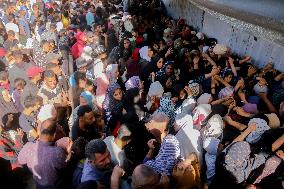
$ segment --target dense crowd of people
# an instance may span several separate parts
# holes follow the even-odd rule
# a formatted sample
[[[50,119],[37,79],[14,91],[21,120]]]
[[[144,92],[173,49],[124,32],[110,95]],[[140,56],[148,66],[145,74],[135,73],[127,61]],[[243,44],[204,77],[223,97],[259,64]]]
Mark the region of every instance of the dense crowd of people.
[[[283,162],[284,158],[284,73],[273,68],[273,62],[269,62],[262,68],[256,68],[250,55],[242,57],[235,54],[226,46],[196,30],[188,24],[185,19],[174,20],[167,15],[162,2],[155,0],[58,0],[0,0],[0,166],[1,188],[20,188],[55,189],[59,188],[82,189],[104,188],[109,189],[193,189],[210,188],[214,189],[231,188],[284,188]]]

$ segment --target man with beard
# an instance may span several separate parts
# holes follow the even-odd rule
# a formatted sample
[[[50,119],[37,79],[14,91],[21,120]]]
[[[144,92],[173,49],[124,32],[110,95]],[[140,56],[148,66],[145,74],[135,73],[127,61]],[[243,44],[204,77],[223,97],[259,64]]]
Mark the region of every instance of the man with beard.
[[[95,123],[95,118],[93,110],[90,106],[86,105],[82,106],[80,106],[77,113],[78,117],[75,122],[71,130],[72,130],[72,135],[71,137],[73,141],[77,139],[78,137],[82,137],[86,139],[87,141],[91,141],[93,139],[100,138],[100,136],[98,132],[97,131]]]
[[[85,163],[84,166],[81,179],[81,182],[92,181],[96,181],[105,186],[106,189],[110,189],[111,178],[113,167],[112,163],[111,162],[111,156],[104,141],[100,139],[95,139],[93,140],[92,140],[86,145],[85,152],[87,158]]]

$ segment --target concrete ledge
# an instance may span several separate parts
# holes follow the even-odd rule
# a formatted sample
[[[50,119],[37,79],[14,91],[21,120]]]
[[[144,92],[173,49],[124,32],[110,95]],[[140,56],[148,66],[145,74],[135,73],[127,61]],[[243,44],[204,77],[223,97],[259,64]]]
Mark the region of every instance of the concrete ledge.
[[[180,17],[187,19],[189,25],[191,25],[208,36],[211,37],[217,38],[219,42],[227,45],[231,48],[233,52],[243,56],[244,55],[251,55],[255,64],[261,67],[266,64],[271,59],[275,65],[275,68],[284,71],[284,32],[284,28],[277,19],[270,23],[269,18],[258,16],[257,18],[255,14],[241,12],[225,6],[208,1],[202,0],[163,0],[168,12],[172,17],[177,19]]]

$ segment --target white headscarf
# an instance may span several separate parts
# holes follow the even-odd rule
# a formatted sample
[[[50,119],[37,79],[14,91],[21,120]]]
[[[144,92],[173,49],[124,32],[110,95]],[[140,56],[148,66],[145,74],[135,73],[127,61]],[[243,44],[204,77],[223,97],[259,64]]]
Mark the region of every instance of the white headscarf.
[[[107,66],[106,69],[106,73],[109,77],[110,83],[113,83],[117,81],[117,76],[116,78],[115,72],[119,71],[118,70],[118,64],[111,64]]]
[[[203,133],[203,137],[216,137],[216,138],[220,137],[223,131],[224,125],[224,123],[222,117],[218,114],[213,115],[210,119],[209,118],[207,125],[206,123],[206,127],[204,127]]]
[[[141,59],[144,59],[148,61],[149,63],[151,60],[151,59],[148,55],[148,46],[146,46],[142,47],[139,51],[139,52]]]
[[[150,87],[148,92],[148,96],[152,97],[154,96],[158,97],[162,97],[163,93],[164,93],[164,89],[162,85],[161,85],[159,81],[156,81],[154,82],[150,85]]]
[[[201,95],[197,100],[198,105],[203,104],[209,104],[210,99],[212,98],[211,94],[205,93]]]

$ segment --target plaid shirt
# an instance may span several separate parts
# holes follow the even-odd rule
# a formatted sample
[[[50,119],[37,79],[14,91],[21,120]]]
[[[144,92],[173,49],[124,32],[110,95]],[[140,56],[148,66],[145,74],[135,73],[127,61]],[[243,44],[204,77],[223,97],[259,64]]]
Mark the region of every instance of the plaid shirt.
[[[6,133],[1,133],[0,136],[0,158],[2,158],[10,161],[12,169],[14,169],[20,166],[18,163],[17,158],[19,152],[23,146],[23,143],[21,137],[18,135],[16,135],[15,140],[15,142],[12,141],[9,136],[8,137]]]

